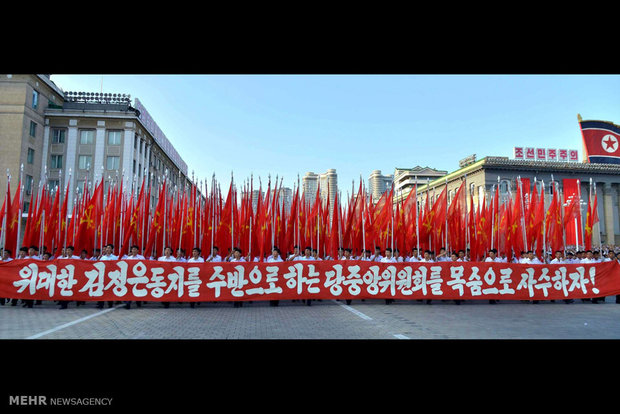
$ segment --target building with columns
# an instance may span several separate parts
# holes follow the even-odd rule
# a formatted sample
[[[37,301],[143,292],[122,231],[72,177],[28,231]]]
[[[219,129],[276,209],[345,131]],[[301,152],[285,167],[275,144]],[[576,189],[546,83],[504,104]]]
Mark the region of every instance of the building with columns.
[[[12,195],[20,177],[20,168],[23,164],[24,205],[22,209],[25,218],[31,198],[36,195],[41,185],[53,190],[58,186],[63,192],[69,184],[68,200],[73,200],[77,192],[81,192],[85,182],[98,183],[103,175],[106,190],[112,182],[123,180],[123,189],[130,192],[133,184],[140,185],[144,176],[145,184],[154,186],[166,175],[168,182],[179,187],[191,184],[186,164],[137,98],[132,103],[129,95],[121,94],[82,92],[66,92],[51,81],[49,75],[0,75],[0,165],[10,171]],[[0,205],[6,196],[7,177],[3,170],[0,176]],[[157,191],[152,191],[153,203],[157,197]]]
[[[508,157],[487,156],[426,184],[418,186],[417,197],[419,203],[423,203],[428,195],[431,204],[439,196],[444,187],[448,185],[448,201],[452,200],[462,180],[466,180],[467,200],[473,195],[475,207],[484,199],[488,204],[494,187],[499,186],[500,201],[504,202],[510,193],[515,194],[517,178],[529,179],[532,191],[534,185],[538,186],[538,192],[544,185],[546,205],[550,204],[553,189],[557,188],[563,195],[563,179],[580,179],[582,226],[585,226],[588,196],[590,191],[590,179],[595,186],[598,202],[598,213],[600,222],[593,226],[593,246],[603,245],[620,246],[620,164],[600,164],[581,162],[536,161],[508,159]],[[402,195],[407,197],[408,192]]]

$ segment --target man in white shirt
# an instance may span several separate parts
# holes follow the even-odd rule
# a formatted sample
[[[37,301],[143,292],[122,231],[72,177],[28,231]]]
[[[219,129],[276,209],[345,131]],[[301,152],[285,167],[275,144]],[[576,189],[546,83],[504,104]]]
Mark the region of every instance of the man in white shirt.
[[[370,250],[363,250],[362,255],[360,259],[362,261],[371,261],[371,254]]]
[[[221,256],[219,254],[219,249],[217,246],[213,246],[211,255],[207,258],[206,262],[221,262],[222,260]]]
[[[340,258],[340,260],[354,260],[354,258],[352,256],[352,249],[348,248],[346,248],[345,250],[344,248],[344,253],[343,257]]]
[[[175,257],[172,256],[172,248],[168,246],[166,246],[164,250],[164,255],[162,256],[157,259],[158,261],[169,262],[175,262],[177,261]]]
[[[409,257],[407,261],[410,262],[418,262],[420,259],[417,248],[414,248],[413,247],[411,256]]]
[[[41,258],[39,254],[39,250],[38,247],[34,246],[30,246],[30,247],[28,250],[28,254],[25,258],[30,259],[41,260]]]
[[[242,256],[242,252],[240,248],[236,247],[232,249],[232,256],[230,260],[228,261],[233,262],[244,262],[247,260],[243,257]]]
[[[441,247],[438,255],[437,255],[435,260],[438,262],[448,261],[448,257],[446,251],[447,250],[443,247]]]
[[[381,261],[380,259],[380,262],[385,263],[395,263],[396,261],[396,260],[392,255],[392,249],[390,248],[386,248],[385,251],[385,257],[382,257]]]
[[[460,257],[456,260],[460,262],[464,262],[468,261],[464,250],[459,250],[458,253],[458,257]]]
[[[498,262],[498,263],[502,262],[501,258],[497,257],[497,250],[495,249],[491,249],[490,251],[489,249],[489,254],[484,261],[487,262]]]
[[[402,256],[400,256],[399,251],[398,249],[394,249],[393,256],[397,263],[398,262],[402,262],[404,261]]]
[[[370,260],[380,262],[383,257],[380,253],[381,251],[380,247],[376,245],[375,250],[375,254],[371,256]]]
[[[67,246],[65,250],[65,255],[59,257],[58,259],[82,259],[78,256],[74,255],[74,247],[72,246]]]
[[[431,256],[432,252],[430,250],[426,250],[424,253],[424,254],[423,258],[418,261],[422,262],[434,262],[434,261]]]
[[[129,255],[124,256],[122,260],[145,260],[145,258],[143,255],[139,254],[139,247],[136,245],[132,245],[130,249],[130,251]]]
[[[306,247],[304,251],[304,255],[303,256],[299,256],[296,260],[306,261],[310,261],[315,260],[313,256],[312,258],[311,252],[311,248],[310,247]]]
[[[283,259],[281,258],[280,251],[277,247],[272,250],[272,254],[266,259],[266,262],[270,263],[279,262],[283,262]]]
[[[558,251],[555,252],[555,257],[550,262],[550,264],[561,264],[563,263],[562,252],[558,250]]]
[[[197,247],[194,247],[192,250],[192,257],[186,261],[189,263],[203,263],[205,260],[200,256],[201,252],[201,249]]]
[[[172,249],[169,245],[164,248],[164,255],[160,257],[156,260],[166,262],[175,262],[178,260],[173,256],[172,255]],[[169,302],[162,302],[164,308],[169,308]]]
[[[99,259],[100,261],[109,260],[118,260],[118,256],[117,256],[113,254],[114,246],[111,244],[109,244],[104,247],[104,253]]]
[[[104,252],[98,260],[101,261],[118,260],[118,256],[114,255],[113,252],[114,248],[113,244],[108,244],[103,248]],[[104,301],[99,301],[97,305],[97,309],[102,309],[104,304]],[[113,307],[114,301],[108,301],[108,308],[109,308]]]
[[[596,261],[593,256],[593,254],[591,250],[587,250],[585,253],[586,258],[581,259],[580,263],[596,263]]]
[[[176,261],[179,262],[187,262],[187,260],[185,257],[185,253],[184,249],[180,248],[178,248],[176,254]]]
[[[101,256],[101,251],[99,248],[95,248],[93,251],[93,256],[88,260],[98,261]]]
[[[539,259],[537,256],[535,256],[533,251],[528,251],[527,254],[527,258],[530,264],[543,264]]]
[[[5,249],[3,251],[2,261],[5,262],[9,262],[13,260],[13,259],[11,256],[11,250]]]
[[[289,261],[297,260],[301,255],[299,246],[295,244],[293,253],[288,256],[286,260]]]

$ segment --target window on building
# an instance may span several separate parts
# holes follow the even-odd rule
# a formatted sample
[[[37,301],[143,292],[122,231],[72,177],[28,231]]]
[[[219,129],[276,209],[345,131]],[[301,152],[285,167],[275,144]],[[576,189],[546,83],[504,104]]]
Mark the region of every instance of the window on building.
[[[52,129],[52,143],[55,144],[61,144],[65,143],[65,138],[66,130],[62,129]]]
[[[59,169],[64,167],[62,167],[63,161],[63,155],[52,154],[50,157],[50,168],[55,169]]]
[[[106,161],[106,169],[109,170],[117,170],[119,169],[120,157],[118,156],[107,156]]]
[[[500,180],[499,189],[500,195],[507,195],[509,191],[510,186],[510,182],[507,180],[502,180],[501,182]]]
[[[25,187],[24,185],[26,195],[31,195],[32,191],[33,177],[29,175],[26,175],[25,178]]]
[[[133,160],[133,169],[132,173],[135,174],[136,172],[136,162],[137,161]]]
[[[52,180],[48,180],[48,188],[52,191],[59,186],[59,180],[53,179]]]
[[[34,90],[33,91],[32,108],[35,109],[37,109],[38,105],[38,98],[39,94],[38,91]]]
[[[92,156],[88,155],[80,155],[78,161],[78,168],[84,170],[89,169],[92,164]]]
[[[94,140],[95,132],[94,130],[81,130],[80,133],[80,144],[85,145],[90,144],[94,144]]]
[[[121,143],[121,131],[108,131],[108,145],[120,145]]]
[[[36,135],[36,128],[37,124],[33,121],[30,121],[30,130],[29,132],[31,137],[35,137]]]
[[[77,180],[76,183],[76,194],[80,196],[84,193],[84,190],[85,180]]]
[[[29,164],[33,164],[34,162],[34,153],[35,153],[34,149],[30,148],[28,148],[27,153],[27,163]]]

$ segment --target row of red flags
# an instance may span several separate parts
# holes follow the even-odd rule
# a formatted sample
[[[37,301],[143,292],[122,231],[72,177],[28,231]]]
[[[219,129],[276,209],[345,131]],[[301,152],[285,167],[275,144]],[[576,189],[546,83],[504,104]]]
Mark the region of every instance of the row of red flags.
[[[264,257],[271,253],[272,246],[278,246],[283,255],[297,246],[317,249],[320,256],[337,257],[338,247],[351,248],[354,254],[377,247],[398,249],[404,257],[414,248],[437,251],[442,247],[454,251],[470,249],[470,257],[481,259],[492,247],[507,256],[525,250],[535,250],[539,256],[544,249],[563,250],[569,245],[592,249],[592,227],[598,221],[596,192],[589,194],[584,235],[581,230],[580,196],[576,180],[564,180],[564,198],[553,190],[549,205],[545,206],[544,185],[540,192],[535,184],[531,192],[529,179],[517,179],[516,193],[501,201],[497,186],[490,193],[490,200],[483,199],[478,203],[466,195],[466,180],[462,181],[449,203],[446,185],[437,197],[425,191],[421,203],[417,203],[415,187],[404,200],[393,203],[393,189],[386,191],[375,204],[370,200],[361,182],[357,194],[353,193],[343,208],[337,193],[322,199],[319,187],[310,202],[297,186],[289,206],[280,201],[281,184],[271,189],[271,181],[264,195],[261,188],[254,208],[252,200],[253,188],[246,183],[240,195],[232,181],[225,199],[215,184],[209,194],[200,194],[195,184],[185,192],[172,188],[164,181],[159,185],[156,205],[151,205],[151,187],[142,182],[139,191],[124,193],[121,185],[112,184],[105,193],[103,179],[90,192],[85,189],[74,206],[68,206],[67,188],[64,198],[58,189],[51,194],[43,188],[30,202],[21,246],[46,246],[54,256],[60,256],[63,246],[74,245],[76,254],[85,249],[89,253],[110,243],[115,246],[114,254],[126,254],[132,245],[137,245],[146,257],[162,255],[164,247],[169,246],[175,251],[181,247],[189,256],[193,247],[200,247],[205,257],[210,254],[212,246],[217,246],[223,257],[234,247],[239,247],[245,255]],[[9,183],[4,203],[0,211],[1,235],[5,247],[16,257],[19,215],[23,197],[20,182],[12,198]],[[332,200],[332,212],[327,200]]]

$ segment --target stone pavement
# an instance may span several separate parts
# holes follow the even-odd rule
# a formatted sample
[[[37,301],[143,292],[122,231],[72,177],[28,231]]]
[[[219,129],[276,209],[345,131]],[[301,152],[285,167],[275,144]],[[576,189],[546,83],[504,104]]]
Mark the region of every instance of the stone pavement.
[[[577,300],[572,304],[544,302],[533,304],[516,301],[502,301],[493,306],[486,301],[465,301],[459,307],[451,301],[434,300],[432,305],[417,301],[396,301],[387,306],[383,300],[355,300],[347,307],[344,301],[329,300],[313,301],[311,306],[289,300],[281,301],[279,307],[271,307],[267,301],[246,303],[240,308],[234,308],[230,302],[208,303],[204,302],[192,309],[188,303],[173,302],[167,310],[158,302],[151,302],[138,309],[134,303],[129,311],[119,304],[112,308],[97,309],[93,301],[77,308],[73,302],[63,311],[53,302],[45,301],[31,309],[20,306],[0,306],[0,339],[259,339],[332,339],[336,340],[359,339],[620,339],[620,304],[615,304],[615,297],[608,297],[605,303],[594,304]]]

